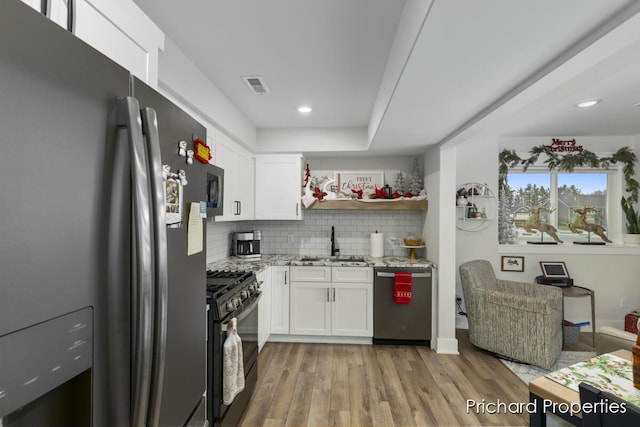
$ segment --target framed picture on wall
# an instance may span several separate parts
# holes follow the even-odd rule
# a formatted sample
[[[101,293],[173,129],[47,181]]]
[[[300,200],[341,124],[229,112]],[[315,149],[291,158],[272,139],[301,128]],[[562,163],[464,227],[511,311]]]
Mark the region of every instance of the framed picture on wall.
[[[545,278],[558,279],[569,279],[570,277],[568,271],[564,262],[554,262],[540,261],[540,265]]]
[[[501,256],[501,270],[503,271],[520,272],[524,272],[524,256]]]

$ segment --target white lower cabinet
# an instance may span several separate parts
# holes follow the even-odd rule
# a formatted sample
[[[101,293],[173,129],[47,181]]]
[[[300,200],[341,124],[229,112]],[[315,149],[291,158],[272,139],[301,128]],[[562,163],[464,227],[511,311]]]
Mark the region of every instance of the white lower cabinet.
[[[271,335],[277,335],[281,334],[288,335],[290,330],[289,325],[290,287],[289,266],[273,266],[270,268],[271,272]]]
[[[323,267],[291,266],[290,333],[296,335],[373,337],[373,272],[371,267]],[[333,279],[343,279],[335,282]]]
[[[271,267],[257,274],[257,279],[259,283],[261,282],[260,286],[261,296],[258,307],[258,314],[259,318],[258,322],[258,347],[260,352],[265,343],[268,339],[271,333],[271,322],[272,300],[271,271]]]
[[[331,283],[315,282],[291,282],[290,318],[291,326],[290,330],[291,334],[298,335],[331,335],[331,310],[330,293]]]
[[[373,283],[333,283],[333,293],[334,295],[331,306],[331,322],[332,326],[331,331],[333,336],[348,336],[373,337]]]

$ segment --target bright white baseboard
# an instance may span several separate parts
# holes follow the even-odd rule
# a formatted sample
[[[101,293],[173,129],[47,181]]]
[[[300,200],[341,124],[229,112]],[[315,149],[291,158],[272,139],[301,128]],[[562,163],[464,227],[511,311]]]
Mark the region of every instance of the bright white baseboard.
[[[457,355],[459,354],[458,347],[458,340],[454,338],[436,338],[436,343],[435,347],[436,353],[441,354],[448,354]]]

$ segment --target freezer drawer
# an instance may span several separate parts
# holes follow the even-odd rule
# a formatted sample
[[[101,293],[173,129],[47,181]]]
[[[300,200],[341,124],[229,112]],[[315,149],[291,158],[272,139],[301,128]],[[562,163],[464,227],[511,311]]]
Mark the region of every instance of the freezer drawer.
[[[431,269],[376,268],[374,275],[374,344],[428,344],[431,338],[432,300],[432,280]],[[394,283],[394,276],[396,272],[412,272],[412,295],[410,304],[396,304],[393,297]]]

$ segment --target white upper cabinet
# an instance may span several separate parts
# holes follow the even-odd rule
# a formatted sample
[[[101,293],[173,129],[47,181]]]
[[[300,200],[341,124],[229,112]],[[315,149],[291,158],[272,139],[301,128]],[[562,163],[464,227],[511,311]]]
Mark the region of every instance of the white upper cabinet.
[[[223,215],[214,217],[216,221],[233,221],[254,219],[254,160],[252,155],[245,149],[233,141],[224,133],[217,131],[215,135],[215,148],[213,156],[213,163],[224,170]]]
[[[297,154],[289,155],[256,155],[255,162],[255,220],[302,220],[301,202],[302,186],[302,156]]]
[[[157,89],[158,77],[158,52],[164,48],[164,35],[159,29],[138,7],[132,0],[75,0],[75,15],[73,20],[74,34],[85,42],[111,59],[151,86]],[[68,0],[49,0],[48,17],[62,27],[67,29],[67,6]],[[40,0],[22,0],[36,10],[40,11]]]

